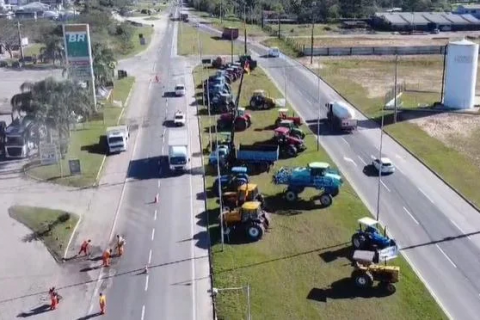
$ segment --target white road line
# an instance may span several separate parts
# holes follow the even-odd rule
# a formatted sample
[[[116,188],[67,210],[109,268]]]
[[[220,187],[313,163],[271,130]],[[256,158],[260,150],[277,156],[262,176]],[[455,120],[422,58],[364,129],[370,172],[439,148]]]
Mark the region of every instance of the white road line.
[[[373,155],[370,156],[372,160],[375,160],[377,158]]]
[[[153,67],[153,71],[157,70],[156,69],[156,62],[154,62]]]
[[[419,225],[419,223],[409,211],[404,207],[403,206],[404,211],[412,218],[417,225]]]
[[[367,164],[361,157],[357,155],[358,159],[365,165],[367,165]]]
[[[404,174],[403,170],[399,167],[397,166],[395,166],[396,170],[397,170],[401,173]]]
[[[382,180],[380,180],[381,183],[388,192],[390,192],[390,190]]]
[[[354,160],[345,156],[344,155],[344,160],[351,163],[357,167],[357,165],[354,161]]]
[[[149,253],[148,264],[152,263],[151,262],[152,256],[152,250],[150,249]]]
[[[395,154],[395,157],[403,161],[406,161],[404,158],[397,154]]]
[[[341,139],[349,146],[350,146],[349,142],[344,138],[342,136]]]
[[[144,320],[145,312],[145,305],[142,306],[141,320]]]
[[[445,257],[456,269],[458,267],[455,264],[448,256],[439,246],[437,243],[436,246],[438,249]]]
[[[158,219],[157,218],[157,210],[155,210],[154,215],[154,220]]]
[[[153,241],[154,240],[155,232],[155,228],[152,229],[151,240]]]
[[[421,188],[417,187],[420,192],[433,204],[434,202]]]
[[[451,219],[449,219],[452,224],[462,233],[466,233]]]
[[[160,180],[158,180],[157,185],[159,188],[160,186]]]
[[[163,131],[162,136],[165,136],[166,132],[166,128],[164,128]]]
[[[150,79],[148,87],[149,91],[150,90],[152,85],[152,81]]]
[[[145,286],[145,291],[147,291],[148,290],[149,276],[150,275],[146,275]]]

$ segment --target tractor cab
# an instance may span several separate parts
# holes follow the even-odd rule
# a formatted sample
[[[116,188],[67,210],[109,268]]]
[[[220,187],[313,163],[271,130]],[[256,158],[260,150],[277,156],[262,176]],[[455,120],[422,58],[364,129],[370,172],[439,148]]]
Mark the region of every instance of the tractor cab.
[[[224,192],[222,195],[222,201],[225,207],[234,208],[238,207],[242,205],[246,202],[253,201],[259,201],[263,204],[263,196],[259,192],[257,184],[247,183],[238,187],[237,191],[229,192]]]
[[[220,147],[224,147],[224,146],[228,148],[230,147],[232,139],[231,138],[231,133],[229,132],[218,132],[217,134],[217,138],[216,140],[212,142],[212,149],[215,150],[216,150],[217,146]]]
[[[260,90],[254,90],[253,95],[252,93],[252,97],[266,97],[266,93],[265,90],[258,89]]]
[[[311,176],[325,176],[325,175],[330,167],[331,166],[327,163],[323,162],[313,162],[307,165],[310,171]]]
[[[395,247],[397,246],[395,241],[387,236],[385,231],[383,235],[378,228],[378,221],[369,217],[365,217],[358,220],[359,227],[352,237],[352,246],[357,250],[366,250],[373,251],[382,250],[389,247]]]
[[[229,210],[222,212],[223,218],[225,225],[225,234],[229,237],[232,231],[243,231],[249,241],[257,241],[261,239],[270,225],[270,218],[268,214],[262,210],[262,204],[258,201],[249,201],[244,203],[241,207],[233,210]]]
[[[276,126],[279,126],[280,122],[284,120],[292,120],[295,127],[297,127],[301,125],[302,123],[302,119],[298,116],[293,116],[295,115],[289,116],[288,113],[289,109],[287,108],[280,108],[278,109],[279,115],[275,122]]]
[[[288,108],[281,108],[279,109],[278,110],[279,114],[279,118],[285,119],[287,118],[288,110],[289,112]]]
[[[295,127],[293,120],[292,120],[284,119],[286,120],[281,120],[278,125],[278,127],[282,127],[284,128],[291,129]]]

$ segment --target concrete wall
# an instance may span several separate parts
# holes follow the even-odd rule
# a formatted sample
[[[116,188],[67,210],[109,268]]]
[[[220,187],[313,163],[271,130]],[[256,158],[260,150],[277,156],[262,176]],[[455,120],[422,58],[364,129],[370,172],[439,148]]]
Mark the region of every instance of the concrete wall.
[[[360,55],[433,55],[443,54],[445,50],[445,46],[412,46],[408,47],[331,47],[313,48],[313,56],[337,56]],[[311,55],[311,48],[303,47],[303,53],[306,57]]]

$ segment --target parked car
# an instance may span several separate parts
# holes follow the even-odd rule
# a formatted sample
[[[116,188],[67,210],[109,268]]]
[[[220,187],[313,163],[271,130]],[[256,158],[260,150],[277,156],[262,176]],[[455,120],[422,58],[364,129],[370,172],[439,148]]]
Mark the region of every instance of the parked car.
[[[177,84],[175,87],[175,95],[178,96],[184,96],[186,92],[185,86],[182,84]]]

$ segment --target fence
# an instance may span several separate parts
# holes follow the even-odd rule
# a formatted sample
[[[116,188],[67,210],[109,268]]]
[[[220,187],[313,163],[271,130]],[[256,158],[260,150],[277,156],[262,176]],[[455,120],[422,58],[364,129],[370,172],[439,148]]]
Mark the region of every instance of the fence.
[[[281,32],[279,33],[278,29],[276,29],[269,25],[265,25],[263,29],[270,34],[270,36],[278,37],[279,38],[285,42],[287,46],[291,48],[298,56],[302,56],[305,48],[293,39],[287,36],[283,33]],[[310,55],[310,53],[307,54]]]
[[[397,47],[393,46],[385,47],[317,47],[312,49],[304,45],[301,51],[305,56],[338,56],[361,55],[435,55],[444,54],[447,46],[413,46]]]

